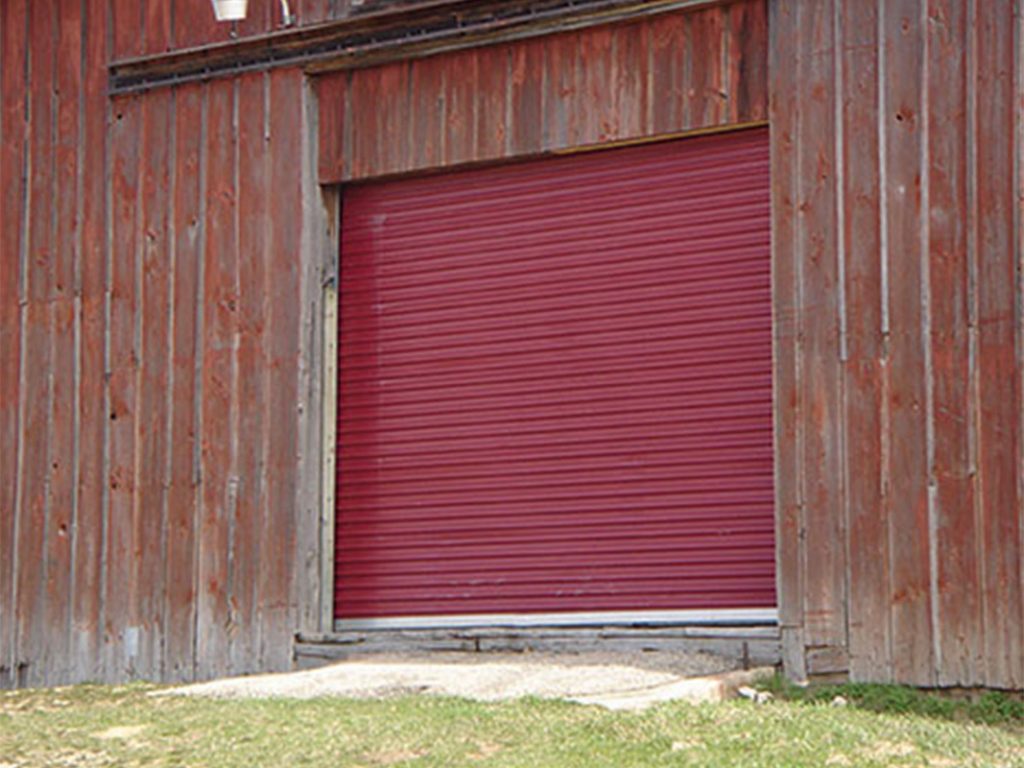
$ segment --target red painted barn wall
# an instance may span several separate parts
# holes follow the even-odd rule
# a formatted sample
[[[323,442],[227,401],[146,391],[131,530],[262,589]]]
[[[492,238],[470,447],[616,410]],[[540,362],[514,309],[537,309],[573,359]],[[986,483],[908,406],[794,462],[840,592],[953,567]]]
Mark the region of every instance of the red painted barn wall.
[[[320,107],[320,181],[330,183],[426,169],[497,160],[704,129],[761,122],[767,118],[767,9],[763,0],[742,0],[676,13],[657,15],[631,23],[597,27],[319,77],[315,81]]]
[[[112,57],[118,60],[219,43],[270,33],[283,28],[281,0],[249,0],[246,20],[233,23],[217,23],[209,0],[112,0],[110,4],[113,38]],[[390,4],[387,0],[289,0],[289,6],[298,26],[307,26],[348,17],[354,12],[378,10]]]
[[[0,6],[3,56],[0,308],[0,686],[139,677],[175,679],[289,666],[292,634],[299,624],[296,587],[300,264],[304,90],[301,72],[286,70],[107,99],[107,3],[6,0]]]
[[[301,474],[316,458],[304,398],[312,373],[299,351],[313,344],[301,272],[313,263],[308,212],[321,205],[302,149],[316,139],[310,91],[299,71],[283,70],[107,98],[107,62],[173,45],[206,41],[207,4],[186,14],[181,4],[4,0],[0,8],[3,41],[2,194],[0,321],[0,685],[134,677],[182,679],[289,666],[292,634],[316,614],[316,554],[301,520],[320,515]],[[682,18],[565,36],[495,49],[502,66],[491,66],[484,51],[425,59],[420,66],[369,70],[353,78],[357,119],[376,120],[371,99],[384,98],[396,110],[412,84],[420,128],[388,145],[371,138],[369,121],[356,131],[351,161],[363,176],[399,170],[394,157],[425,167],[488,157],[694,127],[765,114],[764,65],[764,9],[760,3],[740,3]],[[544,92],[542,78],[582,62],[593,62],[592,80]],[[444,71],[473,60],[474,79],[459,83]],[[716,65],[706,71],[694,37],[705,35]],[[649,75],[647,47],[657,70],[676,73],[664,81]],[[694,66],[692,88],[672,78]],[[742,28],[751,33],[743,45],[731,42]],[[740,64],[755,74],[739,84]],[[557,128],[556,143],[539,141]],[[442,94],[447,112],[434,111]],[[540,54],[543,68],[526,60]]]
[[[331,182],[723,124],[744,101],[763,118],[765,73],[771,94],[780,606],[789,670],[924,684],[1023,687],[1024,337],[1020,211],[1021,23],[1010,0],[963,3],[952,0],[770,0],[767,45],[762,2],[724,4],[679,21],[679,15],[427,59],[326,77],[320,89],[320,176]],[[290,635],[309,611],[308,554],[299,523],[318,510],[301,500],[310,415],[297,406],[310,378],[297,355],[313,343],[302,315],[309,209],[316,206],[302,149],[315,130],[302,74],[291,69],[107,100],[107,61],[212,40],[229,32],[210,26],[207,1],[1,0],[0,197],[0,685],[144,676],[174,678],[288,665]],[[253,1],[252,33],[273,26],[276,4]],[[347,4],[301,1],[300,20],[324,18]],[[719,58],[702,56],[697,41],[714,41]],[[377,130],[378,111],[398,120]]]
[[[1024,544],[1022,356],[1021,168],[1021,21],[1012,0],[964,3],[959,0],[797,0],[771,3],[771,118],[773,142],[780,610],[788,663],[793,673],[848,673],[855,679],[946,686],[1024,687]]]

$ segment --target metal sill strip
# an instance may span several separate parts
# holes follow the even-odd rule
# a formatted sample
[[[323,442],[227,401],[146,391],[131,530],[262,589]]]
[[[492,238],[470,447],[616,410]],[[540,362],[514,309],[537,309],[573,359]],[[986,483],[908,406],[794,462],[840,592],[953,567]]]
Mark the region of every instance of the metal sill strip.
[[[581,612],[577,613],[495,614],[420,616],[363,619],[338,619],[333,623],[336,631],[452,629],[475,628],[525,628],[610,626],[653,627],[696,625],[730,627],[775,625],[778,621],[778,609],[751,608],[745,609]]]

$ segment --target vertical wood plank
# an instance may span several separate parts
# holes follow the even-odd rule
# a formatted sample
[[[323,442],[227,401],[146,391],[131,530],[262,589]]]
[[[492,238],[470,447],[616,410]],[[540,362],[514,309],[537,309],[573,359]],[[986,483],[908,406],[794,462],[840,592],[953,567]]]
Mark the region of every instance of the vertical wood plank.
[[[508,96],[509,90],[508,78],[509,72],[508,62],[509,52],[508,46],[493,46],[478,50],[478,63],[477,67],[479,92],[476,101],[476,126],[475,131],[476,143],[474,159],[480,161],[500,158],[504,153],[506,148]]]
[[[690,45],[690,25],[689,16],[668,15],[654,18],[650,23],[651,64],[651,133],[655,135],[674,132],[692,125],[689,112],[690,100],[690,85],[693,68]]]
[[[797,145],[800,138],[800,128],[796,97],[800,86],[795,58],[791,55],[800,27],[797,5],[773,3],[770,7],[770,63],[769,105],[772,127],[770,135],[772,188],[772,276],[774,317],[773,322],[776,521],[776,577],[780,623],[784,644],[790,648],[786,665],[787,675],[798,678],[804,677],[802,630],[804,573],[803,536],[803,515],[801,491],[802,452],[800,370],[800,347],[799,322],[801,307],[799,260],[796,223],[798,214]]]
[[[270,188],[276,191],[278,215],[271,220],[267,330],[270,371],[266,424],[269,434],[273,436],[267,461],[267,499],[261,544],[260,588],[264,607],[260,657],[269,668],[284,668],[289,664],[292,610],[293,555],[296,547],[294,513],[296,496],[295,475],[297,456],[297,350],[299,346],[299,253],[301,233],[301,178],[298,172],[295,153],[301,146],[301,122],[294,117],[302,111],[301,74],[279,70],[270,74],[270,98],[268,105],[270,116]]]
[[[22,388],[20,394],[24,402],[20,440],[22,444],[21,484],[18,535],[14,545],[17,550],[16,603],[13,615],[16,626],[16,667],[21,666],[22,684],[44,685],[48,659],[39,651],[45,648],[45,623],[46,523],[47,487],[46,482],[48,453],[47,424],[52,393],[48,367],[50,363],[50,325],[49,308],[42,301],[27,304],[22,320],[23,326]]]
[[[1015,462],[1017,478],[1017,524],[1019,529],[1017,558],[1020,589],[1021,621],[1024,622],[1024,217],[1021,203],[1024,199],[1024,118],[1017,108],[1014,112],[1013,134],[1016,138],[1015,159],[1015,208],[1013,219],[1017,266],[1017,286],[1015,308],[1016,385],[1015,401],[1018,405],[1016,451]],[[1013,73],[1014,104],[1024,103],[1024,15],[1018,15],[1014,26]],[[1019,654],[1011,663],[1011,669],[1020,669],[1024,664],[1024,654]],[[1024,639],[1018,635],[1009,647],[1021,650]],[[1024,671],[1020,671],[1017,678],[1019,684],[1024,677]]]
[[[596,144],[609,141],[619,134],[619,94],[615,84],[617,79],[614,42],[616,38],[610,27],[599,27],[588,31],[580,40],[579,53],[581,62],[577,95],[582,100],[574,104],[580,115],[581,144]]]
[[[232,27],[232,23],[216,22],[209,0],[169,0],[173,3],[172,16],[173,40],[177,48],[189,48],[228,40]],[[136,0],[119,0],[123,2],[132,3]],[[115,55],[119,55],[119,49],[115,47]],[[249,5],[256,5],[255,1]]]
[[[322,417],[325,406],[321,387],[325,347],[322,305],[327,280],[334,276],[337,252],[326,247],[328,241],[336,243],[328,234],[337,224],[327,220],[326,198],[316,179],[316,148],[310,137],[315,114],[312,89],[300,74],[293,72],[294,114],[300,116],[298,140],[292,144],[297,150],[298,190],[292,197],[298,204],[299,236],[292,246],[297,316],[297,338],[293,348],[295,376],[292,380],[294,388],[294,452],[289,485],[292,493],[291,518],[283,528],[288,534],[284,540],[293,542],[291,550],[284,555],[289,572],[285,626],[273,626],[264,637],[279,637],[264,660],[273,668],[289,668],[293,663],[291,647],[295,631],[331,629],[333,590],[321,582],[326,560],[333,574],[333,548],[322,549],[324,529],[332,529],[323,506],[321,492],[321,474],[323,470]],[[400,71],[400,82],[408,82],[408,67],[403,65]],[[468,158],[474,145],[471,138],[466,148]],[[276,177],[280,172],[271,165],[271,173]],[[471,126],[471,109],[466,116]]]
[[[299,23],[303,25],[315,24],[325,21],[330,17],[331,11],[332,0],[293,0],[293,13],[297,13],[299,17]]]
[[[721,9],[723,30],[722,36],[721,73],[722,82],[721,91],[724,100],[723,107],[723,124],[734,124],[740,121],[739,96],[740,87],[739,74],[741,66],[742,46],[734,31],[743,29],[743,15],[749,7],[745,4],[731,4]]]
[[[52,391],[50,409],[52,432],[49,463],[50,511],[46,531],[45,643],[41,655],[47,659],[46,680],[50,685],[66,681],[70,678],[69,637],[68,626],[70,621],[72,528],[75,461],[75,418],[74,405],[76,384],[75,369],[75,308],[73,300],[64,299],[51,302],[49,323],[51,330]],[[58,247],[66,247],[59,240]]]
[[[259,670],[257,618],[262,598],[259,588],[262,505],[266,490],[266,425],[268,361],[265,354],[265,324],[269,309],[267,305],[267,262],[269,255],[266,228],[271,213],[264,133],[267,118],[265,101],[265,74],[243,76],[239,84],[239,156],[246,159],[241,164],[239,182],[239,264],[240,270],[238,371],[239,389],[238,477],[239,486],[235,525],[235,552],[234,585],[231,598],[239,630],[231,644],[231,669],[234,674]]]
[[[129,58],[139,56],[144,53],[146,7],[148,3],[137,0],[111,0],[110,11],[111,35],[114,59]]]
[[[137,631],[127,626],[127,619],[131,616],[129,588],[133,573],[133,518],[136,447],[135,419],[139,418],[136,381],[138,362],[136,330],[139,297],[137,293],[137,230],[140,109],[137,97],[128,97],[114,101],[111,107],[113,114],[110,129],[110,191],[111,263],[109,309],[109,415],[109,466],[104,608],[104,677],[109,680],[124,680],[133,673],[137,648]]]
[[[338,307],[338,291],[340,278],[341,200],[341,189],[321,190],[325,219],[323,223],[325,228],[322,287],[323,356],[319,371],[321,396],[319,441],[320,471],[319,481],[320,490],[321,519],[316,531],[320,540],[320,570],[319,574],[320,610],[318,631],[329,632],[334,629],[336,585],[338,529],[336,498],[336,487],[338,472],[338,450],[337,420],[339,411],[338,387],[339,383],[338,352],[338,338],[340,327]]]
[[[798,145],[799,188],[798,257],[801,261],[802,295],[808,298],[801,311],[802,360],[800,382],[804,424],[803,463],[806,550],[805,611],[806,640],[811,645],[845,647],[845,551],[841,521],[842,499],[840,364],[840,293],[836,231],[836,131],[834,97],[835,57],[818,55],[819,51],[834,51],[833,26],[834,1],[805,3],[801,8],[802,31],[797,51],[800,82],[797,107],[801,124]]]
[[[723,9],[720,5],[702,10],[698,10],[687,16],[690,32],[689,40],[692,77],[687,95],[688,103],[687,112],[690,126],[709,126],[722,124],[727,116],[725,93],[726,83],[723,79],[724,37]]]
[[[140,416],[136,425],[137,456],[134,485],[133,530],[132,626],[140,633],[136,670],[140,675],[151,678],[159,675],[162,668],[164,567],[163,558],[167,513],[168,413],[166,396],[169,380],[170,280],[167,243],[168,235],[169,137],[171,133],[171,92],[165,90],[147,94],[141,102],[140,207],[141,259],[138,399]]]
[[[319,631],[322,627],[322,601],[331,602],[332,590],[322,590],[322,559],[332,554],[321,549],[323,527],[327,527],[321,493],[321,473],[323,469],[323,402],[322,377],[325,342],[323,307],[326,278],[333,273],[336,254],[327,244],[331,241],[327,216],[330,203],[316,181],[316,157],[310,131],[315,116],[310,85],[303,78],[300,82],[301,137],[299,158],[301,215],[298,272],[299,340],[297,346],[296,458],[293,472],[295,493],[293,508],[295,548],[291,556],[292,580],[290,592],[292,632]]]
[[[272,31],[280,25],[280,2],[249,2],[246,18],[235,24],[236,31],[239,38],[262,34]],[[207,11],[211,16],[213,12]],[[295,9],[293,4],[293,14]]]
[[[967,228],[974,220],[965,214],[968,209],[966,127],[967,102],[966,63],[966,4],[947,0],[930,0],[928,10],[927,42],[928,102],[928,280],[930,299],[930,336],[934,406],[934,456],[937,568],[940,657],[935,661],[940,672],[938,682],[944,685],[970,685],[981,658],[981,621],[970,434],[975,416],[970,400],[971,358],[969,339],[971,320],[968,291],[973,279],[968,262]]]
[[[69,640],[72,541],[76,494],[76,402],[78,385],[76,363],[76,275],[78,258],[77,205],[79,102],[81,79],[81,4],[60,4],[57,14],[57,46],[55,82],[56,117],[54,190],[50,205],[54,220],[54,273],[50,296],[53,392],[50,417],[52,436],[48,482],[51,490],[46,563],[46,648],[43,654],[51,660],[47,669],[48,681],[64,682],[70,677]]]
[[[0,614],[6,618],[0,627],[0,689],[13,686],[16,680],[15,635],[16,596],[14,592],[17,538],[19,456],[22,450],[20,412],[21,311],[20,307],[22,223],[27,202],[27,191],[22,179],[27,155],[26,92],[26,30],[27,9],[23,1],[16,0],[0,4],[0,74],[3,97],[0,107],[0,215],[4,218],[0,231],[0,445],[5,446],[0,458]]]
[[[415,111],[416,104],[413,95],[409,62],[397,62],[383,68],[379,82],[379,92],[381,100],[389,106],[377,115],[377,135],[387,138],[377,150],[380,173],[400,172],[416,165],[413,160],[418,148],[413,145],[414,124],[418,121]],[[443,108],[439,107],[440,115],[433,113],[422,118],[429,124],[425,127],[431,134],[431,140],[439,154],[441,145],[438,134],[443,123]],[[443,98],[441,80],[444,75],[438,72],[436,84],[438,99]]]
[[[343,126],[343,133],[351,136],[350,151],[350,178],[362,178],[374,174],[381,163],[379,154],[382,150],[377,144],[378,120],[388,120],[390,116],[381,107],[386,104],[380,85],[381,73],[379,67],[351,72],[349,100],[352,118],[350,125]],[[411,126],[403,126],[404,130],[409,131]]]
[[[584,96],[579,93],[582,62],[580,48],[581,38],[579,33],[553,36],[545,45],[544,52],[542,81],[544,85],[541,112],[545,117],[542,133],[542,146],[545,151],[583,144],[581,128],[585,116],[581,110],[590,107]]]
[[[201,457],[201,523],[199,533],[196,658],[196,675],[203,679],[226,671],[231,616],[229,601],[229,535],[237,498],[236,480],[233,476],[232,431],[235,407],[234,391],[237,296],[237,246],[234,223],[237,198],[235,167],[234,83],[228,80],[210,83],[206,153],[205,238],[202,262],[203,276],[202,381],[200,453]]]
[[[141,47],[144,54],[151,55],[157,55],[171,49],[171,36],[172,32],[171,23],[171,9],[172,3],[165,0],[149,0],[142,4],[142,25],[140,29],[136,30],[136,34],[143,37]]]
[[[51,413],[53,393],[50,298],[55,280],[55,218],[51,203],[54,196],[56,123],[52,95],[55,86],[56,4],[42,1],[32,3],[29,9],[28,44],[30,48],[28,140],[29,144],[28,214],[25,246],[26,292],[25,296],[21,390],[23,405],[20,510],[18,549],[17,602],[15,609],[19,662],[27,665],[24,677],[27,684],[44,684],[48,667],[46,613],[47,542],[51,498],[49,482],[52,432]]]
[[[73,611],[70,646],[75,662],[74,681],[99,678],[101,588],[105,487],[106,483],[104,462],[106,427],[109,422],[105,407],[105,299],[108,284],[106,270],[105,144],[107,111],[105,65],[107,60],[106,3],[101,0],[86,0],[85,12],[83,119],[81,139],[81,217],[80,388],[79,411],[80,435],[78,447],[78,512],[74,535],[74,566],[72,576]]]
[[[734,104],[736,119],[740,122],[751,122],[767,119],[767,78],[768,74],[767,57],[767,0],[760,2],[735,3],[731,11],[730,44],[731,57],[730,62],[731,84],[729,90],[730,98]]]
[[[344,119],[347,97],[347,83],[348,73],[342,72],[317,78],[314,83],[318,106],[318,173],[320,184],[338,183],[344,179],[346,172],[344,150]]]
[[[981,592],[984,668],[978,678],[988,685],[1010,688],[1024,687],[1024,595],[1022,591],[1024,528],[1020,480],[1024,475],[1022,452],[1024,405],[1019,354],[1022,329],[1020,312],[1024,304],[1020,281],[1023,268],[1015,236],[1015,205],[1020,216],[1020,201],[1008,168],[1021,167],[1021,138],[1019,134],[1021,94],[1014,90],[1014,45],[1022,45],[1009,21],[1015,13],[1011,0],[973,3],[977,16],[972,45],[978,54],[974,97],[975,109],[976,227],[974,231],[977,273],[978,339],[978,492],[980,496]]]
[[[882,379],[885,374],[882,310],[881,242],[878,153],[879,149],[878,16],[876,3],[844,2],[839,22],[843,32],[841,103],[852,106],[842,112],[844,181],[839,204],[845,209],[844,238],[846,249],[845,290],[848,325],[848,355],[844,375],[846,393],[843,416],[846,424],[845,453],[849,516],[849,616],[851,677],[856,680],[884,680],[892,676],[888,658],[889,638],[889,564],[882,462]]]
[[[509,107],[508,114],[510,122],[507,135],[508,143],[507,151],[514,155],[527,155],[539,152],[543,147],[543,136],[546,117],[543,112],[543,64],[545,43],[543,39],[533,39],[512,47],[509,65]],[[414,80],[417,73],[414,68]]]
[[[197,370],[198,336],[201,330],[198,315],[202,305],[199,295],[203,250],[202,200],[205,196],[204,175],[200,160],[206,133],[206,113],[203,107],[205,86],[187,85],[176,90],[173,128],[174,162],[171,197],[173,273],[171,309],[174,319],[171,343],[171,378],[170,477],[167,495],[166,582],[165,605],[165,675],[170,680],[184,680],[193,677],[196,596],[198,588],[194,576],[194,560],[197,543],[197,488],[198,472],[196,427],[198,412]]]
[[[447,58],[439,69],[442,73],[445,109],[445,120],[443,130],[446,137],[442,162],[446,165],[456,165],[473,160],[476,144],[475,131],[477,126],[475,118],[476,96],[478,92],[477,63],[477,50],[471,49],[464,51],[460,51]]]
[[[54,159],[55,165],[54,188],[57,193],[52,201],[55,224],[54,280],[50,295],[53,300],[71,300],[75,296],[78,255],[76,251],[77,235],[77,192],[80,102],[82,82],[82,30],[81,3],[58,4],[55,20],[54,31],[56,35],[54,58],[55,134]]]
[[[377,130],[383,146],[378,167],[383,173],[399,171],[404,167],[429,168],[441,165],[447,151],[446,140],[447,109],[444,85],[444,61],[434,56],[417,62],[408,73],[408,120],[402,121],[399,114],[392,116],[382,114],[378,116]],[[402,67],[403,75],[399,76],[396,66],[390,65],[381,69],[379,85],[382,98],[394,105],[393,109],[396,113],[400,108],[406,68]],[[402,146],[403,138],[397,131],[405,131],[404,140],[409,148],[408,165],[401,164],[395,156],[397,149]]]
[[[635,23],[617,28],[615,38],[615,58],[614,65],[615,79],[611,86],[616,95],[617,105],[616,133],[609,138],[620,139],[644,135],[648,129],[647,124],[650,97],[649,86],[652,75],[650,66],[648,25],[640,23]]]
[[[922,215],[922,136],[925,119],[922,113],[924,38],[920,0],[886,0],[883,24],[887,74],[883,102],[883,122],[885,129],[886,228],[888,239],[885,256],[890,290],[889,298],[891,381],[889,399],[892,491],[888,535],[891,543],[893,676],[897,682],[935,684],[930,605],[928,464],[926,426],[926,380],[923,329]]]

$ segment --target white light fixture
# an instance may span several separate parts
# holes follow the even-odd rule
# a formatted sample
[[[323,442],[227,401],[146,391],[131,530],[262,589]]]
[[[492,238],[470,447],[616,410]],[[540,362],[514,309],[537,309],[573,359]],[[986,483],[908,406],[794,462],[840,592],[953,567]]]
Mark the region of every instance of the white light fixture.
[[[245,19],[247,12],[247,0],[211,0],[215,17],[217,21],[236,21]]]
[[[216,20],[221,21],[234,21],[245,20],[247,13],[247,0],[211,0]],[[288,0],[280,0],[282,19],[283,26],[290,26],[296,21],[290,10]]]

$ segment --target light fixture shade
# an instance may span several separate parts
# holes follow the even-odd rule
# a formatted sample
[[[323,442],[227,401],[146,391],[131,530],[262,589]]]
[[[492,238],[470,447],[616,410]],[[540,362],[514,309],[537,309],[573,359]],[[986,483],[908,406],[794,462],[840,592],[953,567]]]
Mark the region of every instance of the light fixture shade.
[[[247,0],[211,0],[216,20],[219,21],[235,21],[245,19],[247,11]]]

